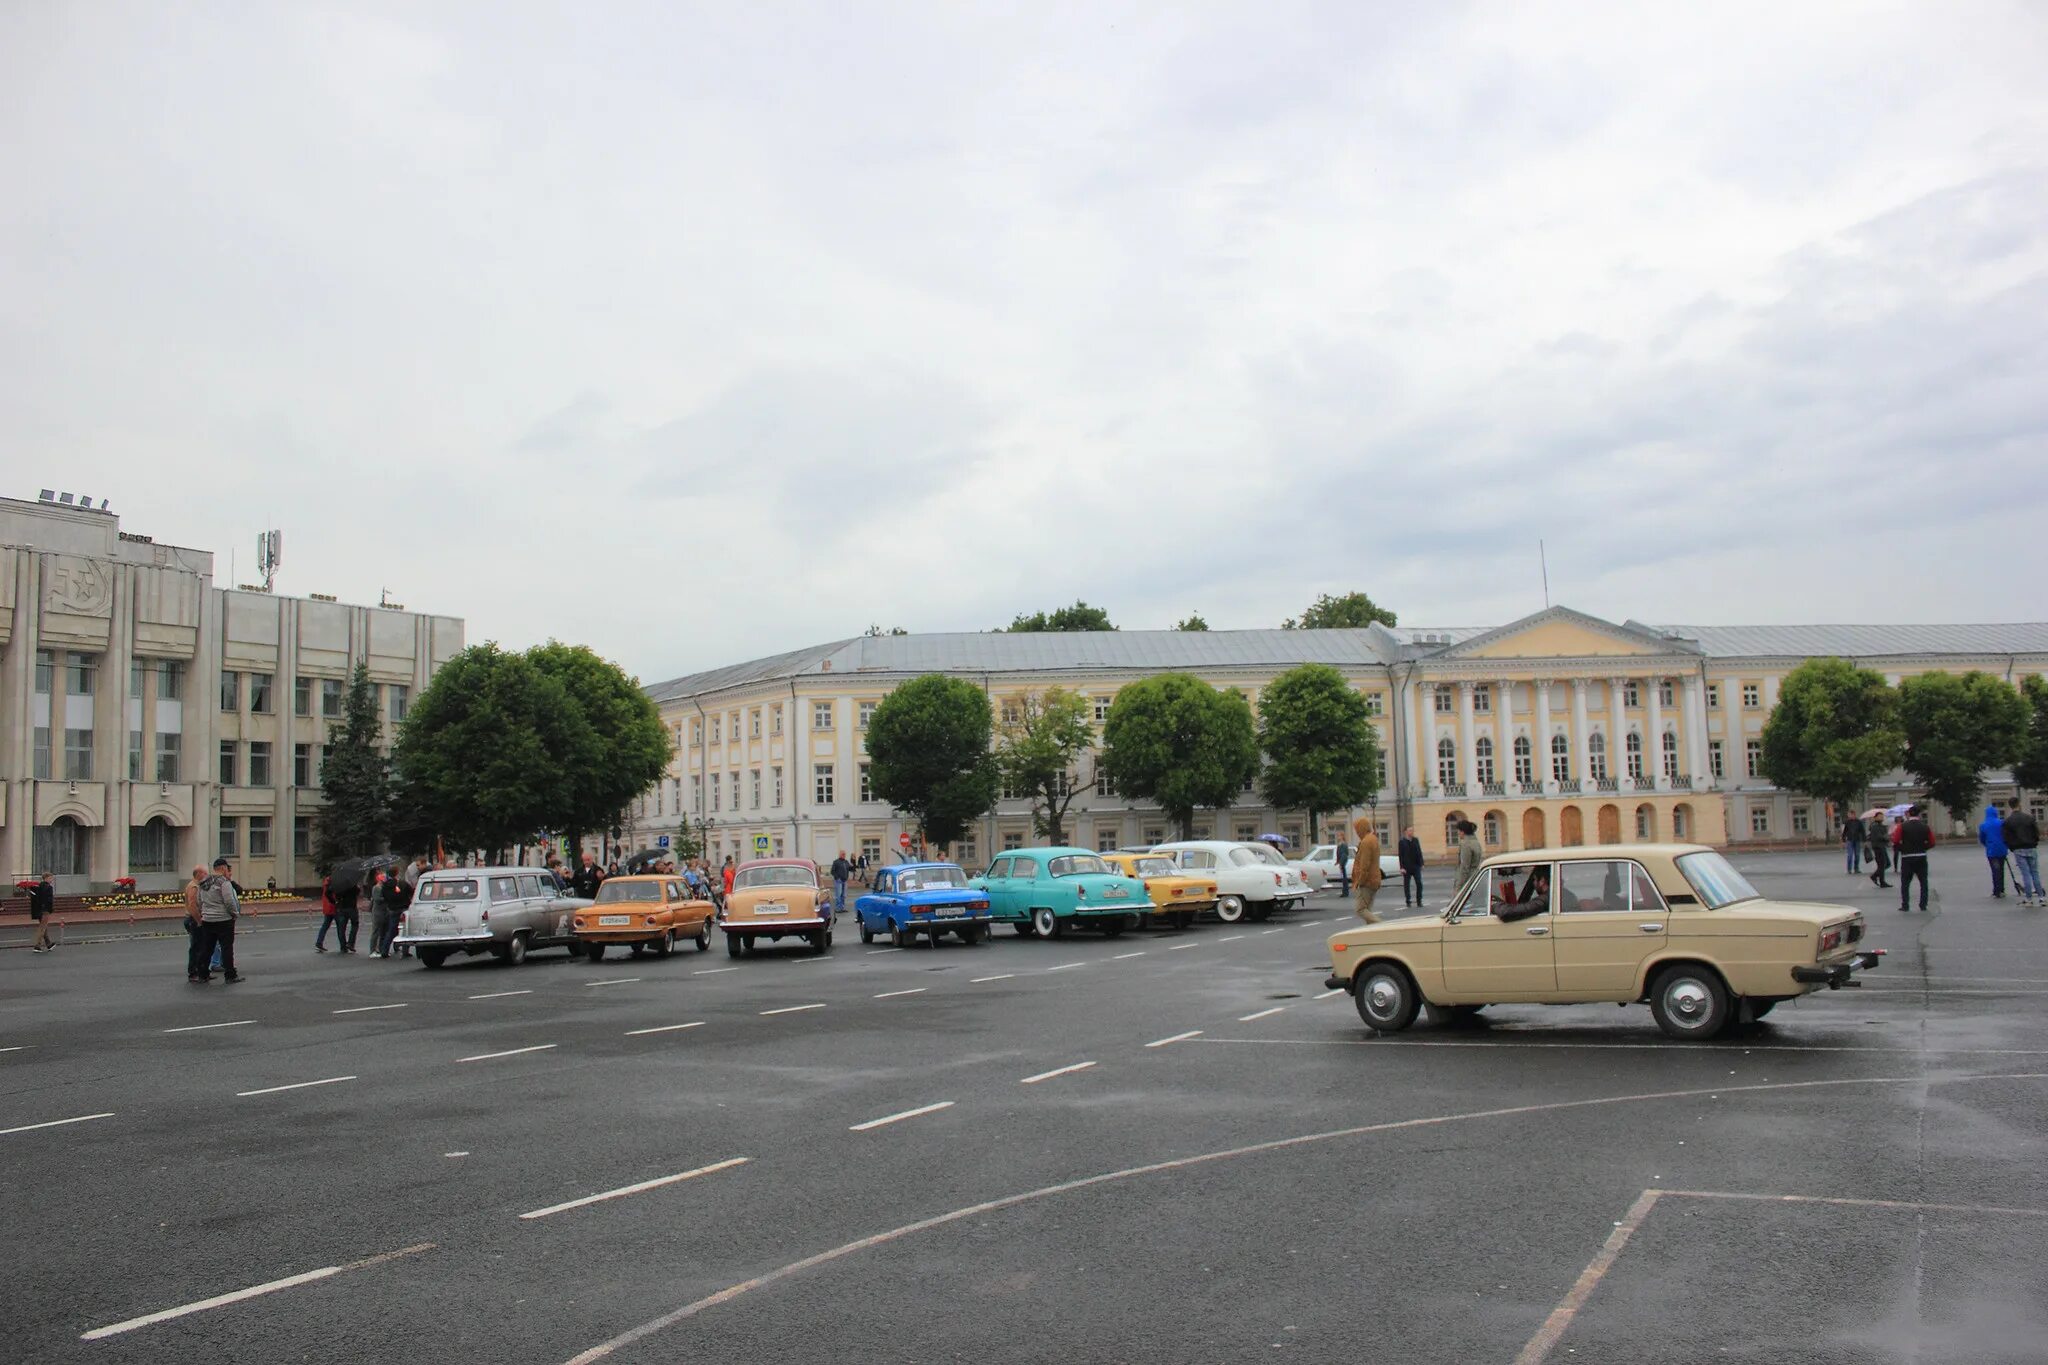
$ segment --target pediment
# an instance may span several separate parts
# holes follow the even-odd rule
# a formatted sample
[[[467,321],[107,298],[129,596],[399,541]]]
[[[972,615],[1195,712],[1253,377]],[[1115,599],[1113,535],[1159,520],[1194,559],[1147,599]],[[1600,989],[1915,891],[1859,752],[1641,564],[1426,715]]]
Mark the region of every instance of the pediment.
[[[1434,657],[1443,658],[1502,659],[1527,658],[1643,657],[1664,656],[1685,650],[1679,643],[1563,607],[1555,607],[1474,637]]]

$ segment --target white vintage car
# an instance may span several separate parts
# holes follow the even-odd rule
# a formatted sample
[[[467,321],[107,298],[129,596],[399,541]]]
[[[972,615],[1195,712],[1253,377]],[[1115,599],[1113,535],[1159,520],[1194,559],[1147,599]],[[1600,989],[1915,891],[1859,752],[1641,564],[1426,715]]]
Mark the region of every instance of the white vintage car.
[[[1324,891],[1337,876],[1334,867],[1311,864],[1305,860],[1289,858],[1273,846],[1262,841],[1241,845],[1253,850],[1268,865],[1290,867],[1298,873],[1314,894]]]
[[[1172,859],[1182,869],[1215,881],[1218,891],[1215,915],[1224,923],[1235,923],[1245,919],[1264,920],[1276,910],[1296,909],[1305,904],[1311,889],[1302,875],[1267,847],[1219,840],[1162,843],[1149,851]]]
[[[1328,879],[1341,880],[1336,863],[1336,844],[1321,844],[1312,848],[1304,861],[1309,864],[1323,868]],[[1395,854],[1382,852],[1379,860],[1383,879],[1399,881],[1400,873],[1399,859]]]

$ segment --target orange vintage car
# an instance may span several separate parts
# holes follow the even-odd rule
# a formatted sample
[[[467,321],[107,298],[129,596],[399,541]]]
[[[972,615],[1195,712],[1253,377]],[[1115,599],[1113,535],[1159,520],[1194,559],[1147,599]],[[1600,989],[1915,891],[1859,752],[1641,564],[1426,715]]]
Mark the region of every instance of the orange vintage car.
[[[1189,927],[1201,911],[1213,909],[1218,901],[1218,886],[1215,880],[1184,874],[1174,861],[1162,855],[1124,852],[1103,854],[1103,858],[1115,871],[1144,881],[1152,907],[1149,923],[1169,923],[1178,928]]]
[[[593,962],[601,960],[611,945],[630,946],[635,957],[648,950],[665,958],[681,941],[694,940],[699,951],[708,951],[715,907],[709,900],[691,899],[687,886],[678,875],[620,875],[600,884],[593,902],[576,910],[572,930],[587,957]]]
[[[718,925],[725,932],[730,956],[758,947],[760,939],[802,938],[815,954],[822,954],[830,946],[833,913],[832,892],[821,885],[817,867],[808,861],[793,859],[769,859],[744,862],[736,870]]]

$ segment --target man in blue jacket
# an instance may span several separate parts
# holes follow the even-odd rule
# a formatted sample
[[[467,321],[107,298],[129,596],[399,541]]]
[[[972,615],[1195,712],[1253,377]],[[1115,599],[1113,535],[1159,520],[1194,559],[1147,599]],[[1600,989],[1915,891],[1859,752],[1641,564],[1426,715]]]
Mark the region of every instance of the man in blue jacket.
[[[1993,899],[2003,899],[2005,892],[2005,877],[2008,849],[2004,834],[2002,816],[1994,803],[1988,807],[1978,829],[1978,836],[1990,866]]]

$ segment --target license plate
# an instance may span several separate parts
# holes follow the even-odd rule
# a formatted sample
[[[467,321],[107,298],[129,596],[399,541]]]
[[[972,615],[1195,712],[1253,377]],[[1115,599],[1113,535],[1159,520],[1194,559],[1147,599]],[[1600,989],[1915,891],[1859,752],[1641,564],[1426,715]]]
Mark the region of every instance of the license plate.
[[[600,926],[630,926],[631,920],[629,915],[602,915],[599,920]]]
[[[776,916],[785,915],[789,913],[787,904],[782,903],[764,903],[756,906],[756,914],[764,916]]]
[[[1105,892],[1105,899],[1118,899],[1127,898],[1128,893],[1124,889],[1118,888],[1111,888]]]

